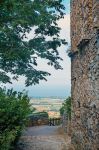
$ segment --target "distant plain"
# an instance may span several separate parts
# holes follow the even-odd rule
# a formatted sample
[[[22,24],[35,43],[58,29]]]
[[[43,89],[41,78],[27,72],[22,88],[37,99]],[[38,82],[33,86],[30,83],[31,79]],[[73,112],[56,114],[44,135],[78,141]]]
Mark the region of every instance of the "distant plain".
[[[32,107],[36,108],[36,112],[40,112],[44,111],[48,112],[49,118],[56,118],[60,117],[60,111],[59,111],[61,107],[63,102],[64,102],[64,99],[62,98],[32,98],[30,102],[32,105]]]

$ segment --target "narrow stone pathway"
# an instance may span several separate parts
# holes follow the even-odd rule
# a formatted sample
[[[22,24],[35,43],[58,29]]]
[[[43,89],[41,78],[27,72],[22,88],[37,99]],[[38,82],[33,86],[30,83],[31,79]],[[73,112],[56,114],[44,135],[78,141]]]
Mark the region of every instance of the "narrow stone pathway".
[[[28,130],[24,131],[19,143],[20,146],[19,146],[21,150],[68,150],[68,147],[70,143],[70,137],[68,137],[64,136],[59,127],[53,126],[54,127],[45,126],[42,126],[38,127],[34,127],[28,128],[26,129]]]

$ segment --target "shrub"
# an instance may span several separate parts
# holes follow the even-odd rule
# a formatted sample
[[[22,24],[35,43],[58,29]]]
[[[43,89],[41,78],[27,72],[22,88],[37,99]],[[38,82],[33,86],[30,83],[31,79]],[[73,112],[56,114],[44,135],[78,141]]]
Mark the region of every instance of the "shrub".
[[[67,114],[70,121],[71,119],[71,97],[68,97],[64,102],[62,105],[62,107],[60,109],[60,114],[63,115],[65,111]]]
[[[35,117],[38,116],[40,118],[49,118],[49,116],[47,112],[43,111],[42,112],[38,112],[31,114]]]
[[[27,92],[17,92],[12,90],[8,90],[0,88],[0,146],[1,150],[8,150],[12,148],[16,143],[16,142],[19,137],[21,133],[21,132],[25,126],[25,125],[27,121],[27,116],[29,115],[31,111],[30,109],[29,98],[26,93]]]

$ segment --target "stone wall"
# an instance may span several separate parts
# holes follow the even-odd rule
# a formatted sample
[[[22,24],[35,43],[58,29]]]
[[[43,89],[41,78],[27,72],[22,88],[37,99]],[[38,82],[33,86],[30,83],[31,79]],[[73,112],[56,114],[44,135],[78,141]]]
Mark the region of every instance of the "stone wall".
[[[71,3],[71,51],[72,55],[70,55],[71,57],[72,67],[71,65],[72,73],[71,77],[72,81],[72,92],[71,90],[72,96],[72,143],[74,146],[75,150],[99,150],[99,0],[72,0]]]
[[[66,111],[65,111],[62,117],[61,116],[62,120],[62,127],[64,131],[64,133],[65,133],[70,136],[71,136],[71,122]]]
[[[78,49],[79,44],[82,42],[84,41],[82,40],[87,40],[91,39],[91,38],[93,35],[93,28],[99,27],[99,0],[71,0],[71,41],[72,51],[77,51]]]

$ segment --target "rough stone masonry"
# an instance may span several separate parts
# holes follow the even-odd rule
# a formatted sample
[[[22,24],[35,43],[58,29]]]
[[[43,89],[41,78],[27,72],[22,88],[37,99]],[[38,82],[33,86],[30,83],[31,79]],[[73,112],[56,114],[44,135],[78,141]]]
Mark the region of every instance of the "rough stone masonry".
[[[71,58],[72,66],[71,64],[72,73],[71,77],[72,81],[72,121],[71,119],[72,125],[72,143],[74,147],[75,150],[99,150],[99,0],[71,0],[71,50],[69,54]]]

